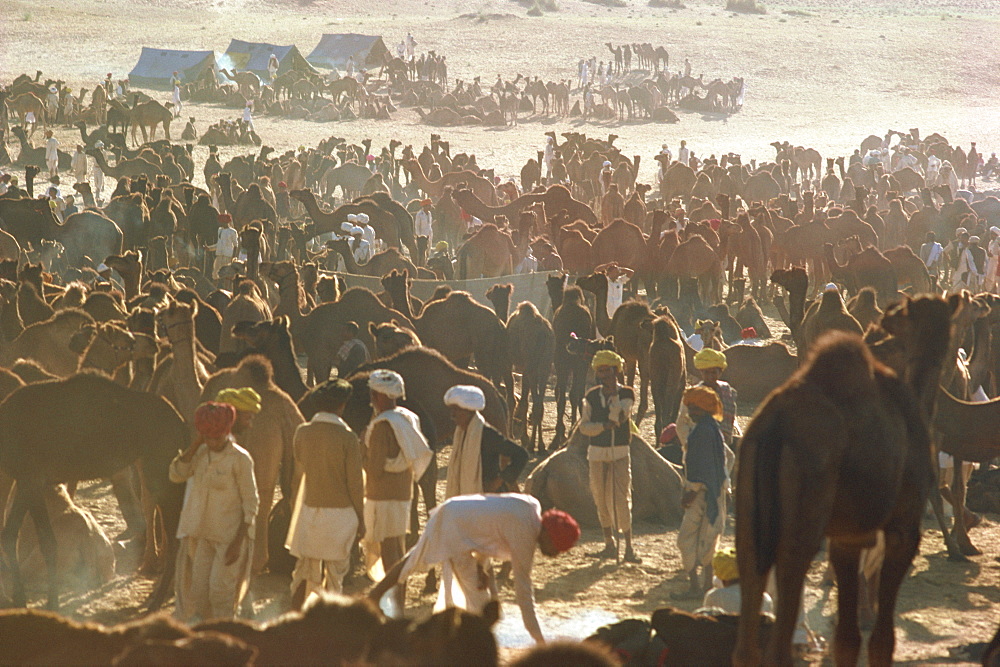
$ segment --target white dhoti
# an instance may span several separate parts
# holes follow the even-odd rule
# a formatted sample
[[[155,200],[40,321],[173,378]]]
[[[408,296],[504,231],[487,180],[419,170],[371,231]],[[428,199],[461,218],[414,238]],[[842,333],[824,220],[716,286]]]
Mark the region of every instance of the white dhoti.
[[[698,565],[710,570],[713,556],[718,549],[719,539],[724,529],[726,514],[726,492],[724,487],[718,499],[718,515],[713,523],[707,516],[706,488],[702,487],[699,491],[693,503],[685,511],[677,538],[678,547],[681,553],[683,571],[690,572]]]
[[[373,500],[366,498],[364,505],[364,518],[366,529],[363,545],[365,556],[366,569],[373,580],[381,580],[384,576],[384,570],[381,566],[381,542],[387,539],[395,537],[405,537],[408,531],[411,505],[411,501],[385,500]]]
[[[626,455],[613,461],[589,460],[589,483],[597,509],[598,517],[602,528],[612,528],[617,531],[631,532],[631,472],[627,446],[620,446],[612,449],[626,451]]]
[[[304,581],[306,585],[306,595],[322,592],[341,593],[343,581],[350,568],[350,552],[358,527],[358,518],[353,508],[316,508],[302,505],[296,507],[292,517],[286,547],[298,560],[292,575],[291,589],[293,594]],[[297,498],[302,498],[304,494],[301,490]]]
[[[218,618],[233,618],[248,588],[253,540],[245,538],[241,546],[239,558],[231,565],[225,565],[225,558],[228,544],[195,537],[186,537],[181,540],[178,554],[176,595],[177,599],[175,615],[185,622],[190,623]]]

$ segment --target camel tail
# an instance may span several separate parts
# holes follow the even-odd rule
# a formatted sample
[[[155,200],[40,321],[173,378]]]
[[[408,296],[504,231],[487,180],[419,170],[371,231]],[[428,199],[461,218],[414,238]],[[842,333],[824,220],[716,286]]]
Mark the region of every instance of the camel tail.
[[[776,560],[781,527],[781,502],[779,484],[779,471],[782,437],[779,420],[763,411],[755,420],[753,433],[746,434],[753,439],[754,450],[753,471],[753,492],[752,532],[754,543],[756,567],[759,575],[764,576],[769,572]]]

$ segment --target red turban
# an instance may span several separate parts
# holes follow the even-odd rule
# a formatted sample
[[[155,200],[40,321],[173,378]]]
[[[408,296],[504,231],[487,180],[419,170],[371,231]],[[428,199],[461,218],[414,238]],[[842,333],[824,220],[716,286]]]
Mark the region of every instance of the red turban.
[[[752,339],[757,338],[757,333],[754,327],[746,327],[741,332],[741,338],[745,340],[746,339]]]
[[[286,188],[287,186],[286,182],[282,181],[281,180],[278,184],[279,187]]]
[[[228,223],[232,221],[232,216],[229,214],[223,213],[218,215],[218,221],[220,224],[224,224]]]
[[[580,536],[580,529],[578,524],[571,515],[563,511],[551,508],[542,514],[542,529],[547,532],[557,553],[563,553],[575,545]]]
[[[708,220],[710,226],[714,231],[718,231],[718,230],[721,225],[721,220],[716,218]]]
[[[666,426],[661,432],[659,439],[659,444],[666,444],[674,440],[677,436],[677,428],[675,422]]]
[[[199,434],[206,438],[215,439],[222,438],[229,434],[236,418],[236,409],[227,403],[205,402],[198,407],[195,414],[195,427]]]

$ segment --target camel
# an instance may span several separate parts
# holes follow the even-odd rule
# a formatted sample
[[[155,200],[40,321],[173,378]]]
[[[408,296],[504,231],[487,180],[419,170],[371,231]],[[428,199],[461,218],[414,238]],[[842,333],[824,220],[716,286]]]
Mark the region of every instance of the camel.
[[[249,100],[255,99],[261,87],[261,80],[257,75],[250,71],[238,72],[234,69],[231,71],[220,67],[219,71],[228,79],[236,84],[239,90],[240,95]]]
[[[864,287],[857,294],[848,301],[847,306],[848,312],[856,319],[863,330],[867,331],[871,324],[877,324],[883,313],[876,302],[876,294],[874,288],[870,287]]]
[[[365,185],[372,176],[372,172],[367,168],[352,161],[336,166],[330,167],[319,180],[321,192],[325,197],[333,198],[337,186],[341,188],[343,199],[348,201],[361,195]]]
[[[666,169],[660,185],[661,198],[666,202],[678,197],[685,200],[690,197],[696,181],[696,176],[693,170],[688,166],[679,162],[675,162]],[[662,163],[667,157],[663,155],[659,155],[655,158]]]
[[[82,257],[97,258],[121,252],[122,238],[121,230],[108,218],[98,212],[86,211],[69,216],[64,224],[59,224],[46,200],[0,197],[0,225],[23,246],[30,244],[36,248],[41,248],[43,239],[57,241],[62,244],[68,261],[74,266],[82,266]]]
[[[150,392],[163,397],[175,407],[188,424],[193,424],[194,416],[203,387],[210,375],[196,353],[196,327],[195,320],[198,310],[197,303],[191,304],[172,302],[163,312],[162,326],[170,343],[171,353],[158,362],[150,386]]]
[[[495,187],[491,181],[471,171],[460,171],[443,174],[441,178],[435,181],[429,180],[419,162],[414,158],[404,160],[400,163],[407,172],[415,185],[429,196],[435,199],[442,197],[444,186],[451,186],[454,190],[464,185],[471,189],[479,199],[489,205],[495,206],[499,203]]]
[[[410,330],[400,327],[394,322],[378,324],[369,323],[369,332],[374,340],[375,348],[374,358],[379,359],[391,356],[403,349],[409,347],[422,345],[418,337]]]
[[[798,366],[798,357],[790,351],[784,343],[775,341],[761,346],[737,345],[726,348],[727,367],[720,378],[736,389],[740,399],[755,402],[763,401],[774,389],[780,386],[794,373]]]
[[[588,359],[583,355],[575,354],[568,349],[569,343],[579,340],[589,340],[595,337],[595,327],[593,318],[585,302],[582,290],[576,286],[562,289],[563,280],[559,279],[561,302],[556,308],[552,320],[555,342],[554,364],[556,376],[556,433],[550,448],[555,449],[565,441],[565,427],[563,423],[567,393],[569,393],[571,427],[576,422],[578,413],[582,408],[582,402],[586,389],[588,366]]]
[[[200,402],[214,400],[219,391],[228,388],[252,387],[261,397],[261,409],[245,433],[236,434],[239,444],[253,456],[255,475],[260,501],[257,519],[252,568],[254,575],[262,572],[268,561],[268,533],[275,488],[279,481],[283,499],[290,499],[296,488],[292,448],[294,431],[304,421],[294,401],[275,384],[271,364],[263,356],[251,355],[243,359],[237,367],[218,371],[208,379],[200,397]]]
[[[814,302],[807,311],[801,325],[804,345],[799,349],[805,352],[815,343],[824,332],[833,330],[860,335],[864,333],[860,324],[847,310],[839,290],[832,289],[824,292],[820,299]]]
[[[177,529],[183,492],[181,486],[169,483],[167,469],[175,454],[190,442],[184,422],[172,407],[161,398],[119,386],[110,379],[87,373],[61,380],[26,386],[12,393],[0,407],[0,433],[4,433],[0,447],[0,468],[18,483],[0,539],[16,606],[26,606],[26,597],[15,555],[16,540],[26,514],[30,510],[49,571],[48,608],[56,610],[60,601],[56,575],[56,544],[48,513],[44,505],[44,485],[111,477],[134,462],[141,462],[143,484],[152,502],[159,508],[167,537],[164,572],[148,601],[149,609],[157,609],[166,600],[172,585]],[[116,406],[108,410],[94,410],[95,405]],[[58,404],[58,412],[48,409]]]
[[[399,271],[394,269],[382,276],[381,282],[385,290],[379,297],[385,302],[382,294],[388,295],[388,306],[394,308],[403,314],[408,318],[412,318],[413,314],[422,312],[424,303],[409,292],[410,276],[408,270]]]
[[[742,596],[740,625],[734,664],[760,664],[758,633],[760,604],[768,572],[775,566],[778,584],[777,619],[764,659],[767,664],[791,664],[791,642],[805,574],[825,535],[830,541],[829,551],[839,586],[839,619],[834,640],[834,656],[838,664],[856,664],[862,641],[857,625],[859,556],[862,548],[873,546],[877,530],[885,533],[885,556],[878,588],[878,613],[868,646],[868,664],[891,665],[894,644],[893,623],[897,593],[920,543],[922,515],[936,478],[925,405],[932,405],[950,341],[950,305],[940,298],[925,297],[902,302],[887,312],[882,324],[903,343],[906,372],[901,378],[875,360],[860,338],[849,334],[831,333],[816,345],[807,361],[791,379],[764,402],[746,430],[739,455],[740,483],[737,487],[736,543]]]
[[[790,332],[798,350],[803,353],[807,350],[802,325],[805,314],[804,306],[808,287],[808,277],[804,267],[793,267],[789,269],[777,269],[772,273],[771,282],[784,288],[788,292],[789,302],[787,309],[781,297],[775,297],[774,303]]]
[[[710,302],[716,302],[721,300],[721,293],[723,265],[717,253],[703,236],[693,233],[689,238],[682,242],[675,248],[668,261],[665,272],[666,277],[681,280],[687,278],[697,278],[702,298]]]
[[[522,444],[529,453],[541,454],[545,447],[541,437],[545,391],[553,362],[555,337],[552,326],[531,302],[525,301],[519,304],[515,312],[507,321],[507,332],[513,369],[522,373],[522,387],[521,394],[513,411],[514,422],[521,425],[520,437]],[[531,415],[528,417],[528,404],[531,400]],[[527,430],[529,422],[532,428],[530,437]]]
[[[288,394],[291,399],[297,403],[308,390],[301,378],[292,341],[289,319],[286,315],[259,322],[240,322],[234,327],[233,335],[249,343],[253,353],[262,354],[272,363],[275,384]]]
[[[270,308],[260,295],[255,284],[251,281],[246,280],[239,284],[232,299],[226,307],[222,314],[222,335],[219,346],[220,356],[228,353],[232,355],[241,353],[247,347],[245,342],[234,337],[232,331],[237,324],[244,321],[257,322],[270,320],[272,316]]]
[[[102,151],[95,149],[90,149],[85,152],[96,161],[97,166],[105,175],[114,179],[120,179],[124,177],[136,177],[143,176],[152,178],[163,173],[161,166],[153,163],[142,157],[119,160],[114,167],[109,165]]]
[[[91,316],[79,309],[66,309],[55,313],[50,319],[28,326],[8,346],[3,356],[4,366],[8,367],[17,359],[30,359],[35,361],[48,373],[65,378],[76,372],[79,362],[79,355],[70,348],[71,340],[82,328],[96,324]]]
[[[314,235],[340,231],[341,224],[347,221],[347,214],[366,213],[369,217],[369,223],[375,231],[378,238],[382,239],[389,247],[398,248],[403,244],[410,252],[411,259],[418,256],[413,229],[412,219],[407,215],[401,216],[382,204],[382,198],[375,199],[379,193],[361,199],[354,203],[342,205],[330,213],[324,213],[319,207],[314,194],[307,190],[291,190],[289,195],[303,204],[314,225],[308,232]]]
[[[884,251],[884,255],[891,263],[897,279],[897,289],[908,285],[913,295],[930,293],[935,289],[936,277],[931,276],[922,260],[916,255],[910,247],[903,245]]]
[[[636,301],[630,301],[623,304],[616,310],[613,319],[607,316],[607,302],[608,280],[604,272],[600,271],[577,279],[577,285],[582,289],[595,295],[596,299],[596,322],[598,331],[604,336],[613,338],[616,350],[625,360],[625,384],[630,387],[634,386],[637,367],[640,378],[639,402],[635,415],[635,422],[640,422],[644,416],[648,406],[649,368],[649,351],[653,333],[652,321],[656,317],[647,304]]]
[[[136,134],[137,127],[141,130],[144,143],[155,139],[156,126],[162,124],[166,140],[170,142],[170,126],[173,116],[172,111],[153,99],[145,102],[134,105],[131,112],[132,143],[137,145]]]
[[[878,297],[879,305],[883,307],[895,299],[898,292],[897,278],[893,265],[877,248],[869,246],[860,252],[852,255],[845,264],[839,263],[833,251],[833,245],[828,243],[824,245],[824,255],[832,274],[833,281],[842,284],[849,293],[856,294],[864,287],[869,286],[875,289]]]
[[[543,201],[543,195],[533,193],[522,195],[505,205],[501,206],[491,206],[483,202],[474,191],[467,187],[463,187],[455,190],[448,190],[442,194],[442,198],[450,192],[451,198],[467,213],[487,223],[495,222],[497,217],[502,217],[512,221],[523,211],[539,202]]]
[[[524,492],[536,497],[544,509],[556,507],[570,513],[584,527],[599,528],[597,513],[589,485],[589,464],[586,457],[589,439],[574,428],[565,447],[549,457],[534,469],[524,484]],[[659,455],[651,446],[637,436],[633,436],[629,444],[632,476],[632,516],[634,521],[647,520],[672,526],[680,521],[682,514],[680,499],[683,492],[683,482],[678,468]]]
[[[5,102],[7,109],[18,117],[22,128],[26,126],[27,124],[25,119],[28,113],[32,113],[36,121],[39,126],[45,126],[50,123],[45,110],[45,105],[41,98],[34,94],[29,92],[24,92],[6,99]],[[50,119],[53,124],[56,119]],[[35,128],[33,126],[32,134]]]
[[[506,323],[510,316],[510,300],[514,289],[512,284],[508,283],[504,284],[494,284],[486,291],[485,296],[492,303],[495,313],[500,321]]]
[[[676,422],[681,402],[681,396],[686,386],[687,368],[682,333],[674,318],[668,314],[662,314],[647,325],[652,329],[652,337],[649,352],[649,364],[650,386],[655,413],[654,434],[658,435],[667,424]],[[647,326],[645,322],[640,326]]]
[[[376,277],[381,277],[393,271],[405,271],[411,275],[417,275],[417,268],[395,248],[389,248],[375,255],[366,263],[362,265],[357,264],[350,246],[350,241],[345,238],[338,238],[327,242],[327,248],[337,254],[343,259],[346,272],[353,275],[360,275]]]
[[[457,254],[459,270],[458,278],[462,280],[468,279],[497,277],[512,274],[516,251],[513,241],[507,233],[501,231],[492,223],[485,224],[458,249]]]
[[[598,232],[592,243],[594,261],[598,266],[614,262],[620,266],[629,268],[638,273],[643,272],[647,252],[646,241],[639,227],[621,218],[617,218]]]
[[[28,136],[22,127],[13,127],[10,132],[18,139],[20,150],[17,158],[12,164],[34,167],[41,169],[48,169],[45,158],[46,146],[33,147]],[[61,171],[68,171],[71,167],[72,155],[57,149],[58,166]]]

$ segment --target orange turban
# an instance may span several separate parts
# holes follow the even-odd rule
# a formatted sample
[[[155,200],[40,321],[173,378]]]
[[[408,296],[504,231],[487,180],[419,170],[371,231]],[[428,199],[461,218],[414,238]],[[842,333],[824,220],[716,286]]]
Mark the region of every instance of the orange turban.
[[[206,438],[213,439],[223,438],[229,434],[236,418],[236,409],[227,403],[205,402],[197,408],[194,421],[195,427],[199,434]]]
[[[723,409],[721,401],[717,393],[709,387],[703,386],[695,386],[687,389],[683,395],[683,404],[690,407],[693,406],[698,408],[713,416],[717,420],[721,421],[723,414]]]

